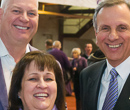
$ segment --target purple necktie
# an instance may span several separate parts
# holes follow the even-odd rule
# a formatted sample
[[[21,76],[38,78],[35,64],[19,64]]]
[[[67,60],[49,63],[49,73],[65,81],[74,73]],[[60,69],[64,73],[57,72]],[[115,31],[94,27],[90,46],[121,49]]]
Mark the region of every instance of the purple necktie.
[[[116,70],[114,69],[116,68],[112,68],[111,72],[110,70],[111,77],[108,90],[105,100],[103,106],[102,110],[113,110],[114,107],[118,98],[118,83],[117,78],[118,74]]]

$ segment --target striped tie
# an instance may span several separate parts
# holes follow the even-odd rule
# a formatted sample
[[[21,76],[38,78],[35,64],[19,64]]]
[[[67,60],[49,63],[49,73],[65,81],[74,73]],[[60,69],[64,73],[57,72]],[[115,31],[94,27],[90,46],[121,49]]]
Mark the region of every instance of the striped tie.
[[[113,110],[114,107],[116,103],[118,96],[118,84],[117,77],[118,73],[116,72],[115,68],[112,68],[111,72],[110,70],[111,77],[108,90],[105,100],[103,106],[102,110]]]

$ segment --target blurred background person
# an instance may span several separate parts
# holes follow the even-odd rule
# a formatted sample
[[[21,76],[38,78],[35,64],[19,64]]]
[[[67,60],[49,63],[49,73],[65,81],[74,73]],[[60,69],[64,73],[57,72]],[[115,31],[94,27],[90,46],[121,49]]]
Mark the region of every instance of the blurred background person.
[[[47,39],[45,42],[46,52],[48,53],[52,50],[52,46],[53,42],[52,39]]]
[[[90,55],[87,61],[88,65],[88,66],[96,62],[106,59],[106,58],[103,52],[99,49],[98,48],[95,52]]]
[[[87,60],[83,57],[81,57],[80,53],[81,55],[81,51],[80,48],[73,48],[72,50],[72,54],[73,60],[72,61],[73,75],[74,90],[74,91],[76,99],[76,110],[81,110],[81,106],[80,95],[80,88],[79,79],[80,73],[86,66],[87,68]]]
[[[49,54],[45,54],[41,52],[37,51],[33,51],[35,52],[30,52],[25,55],[16,66],[13,72],[12,80],[11,82],[11,86],[9,94],[9,110],[54,110],[65,110],[65,95],[64,82],[63,78],[62,71],[59,65],[53,56]]]
[[[89,58],[87,57],[89,57],[91,53],[93,48],[91,43],[87,43],[86,45],[85,43],[85,53],[81,56],[87,59]]]
[[[60,51],[61,47],[61,42],[57,40],[53,42],[53,48],[49,53],[55,57],[58,62],[59,60],[59,62],[61,65],[63,72],[65,83],[66,88],[65,86],[66,90],[66,95],[71,95],[72,93],[70,81],[71,77],[70,78],[71,74],[71,65],[69,60],[68,59],[68,58],[65,53],[61,50]]]

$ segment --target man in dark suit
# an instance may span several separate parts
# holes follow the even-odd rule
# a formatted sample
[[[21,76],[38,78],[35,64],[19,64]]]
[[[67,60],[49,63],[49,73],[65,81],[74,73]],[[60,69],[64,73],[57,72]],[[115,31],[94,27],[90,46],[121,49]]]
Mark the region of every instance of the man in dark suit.
[[[87,68],[82,71],[80,77],[81,96],[82,106],[82,110],[130,110],[130,57],[130,3],[125,1],[126,0],[105,0],[99,4],[95,11],[94,17],[93,20],[96,38],[96,42],[99,47],[105,55],[107,59],[93,64],[91,65]],[[114,73],[114,78],[113,76]]]
[[[87,59],[89,58],[87,57],[89,57],[91,53],[93,48],[91,43],[87,43],[86,45],[85,43],[85,53],[81,56]]]
[[[38,1],[36,0],[3,0],[1,1],[0,16],[0,110],[7,110],[8,104],[8,96],[12,74],[13,69],[15,65],[21,58],[26,53],[30,51],[37,50],[28,44],[34,35],[37,31],[38,23]]]
[[[45,42],[46,52],[48,53],[52,50],[52,46],[53,42],[52,39],[47,39]]]

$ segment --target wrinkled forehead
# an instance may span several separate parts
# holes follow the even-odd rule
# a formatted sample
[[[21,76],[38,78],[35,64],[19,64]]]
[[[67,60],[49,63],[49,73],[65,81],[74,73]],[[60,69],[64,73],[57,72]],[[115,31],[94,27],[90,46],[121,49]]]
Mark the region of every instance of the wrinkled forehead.
[[[33,7],[38,9],[38,0],[2,0],[1,3],[1,7],[4,9],[8,8],[8,6],[15,5],[22,5],[20,6],[24,5],[28,7],[29,6],[33,6]]]

